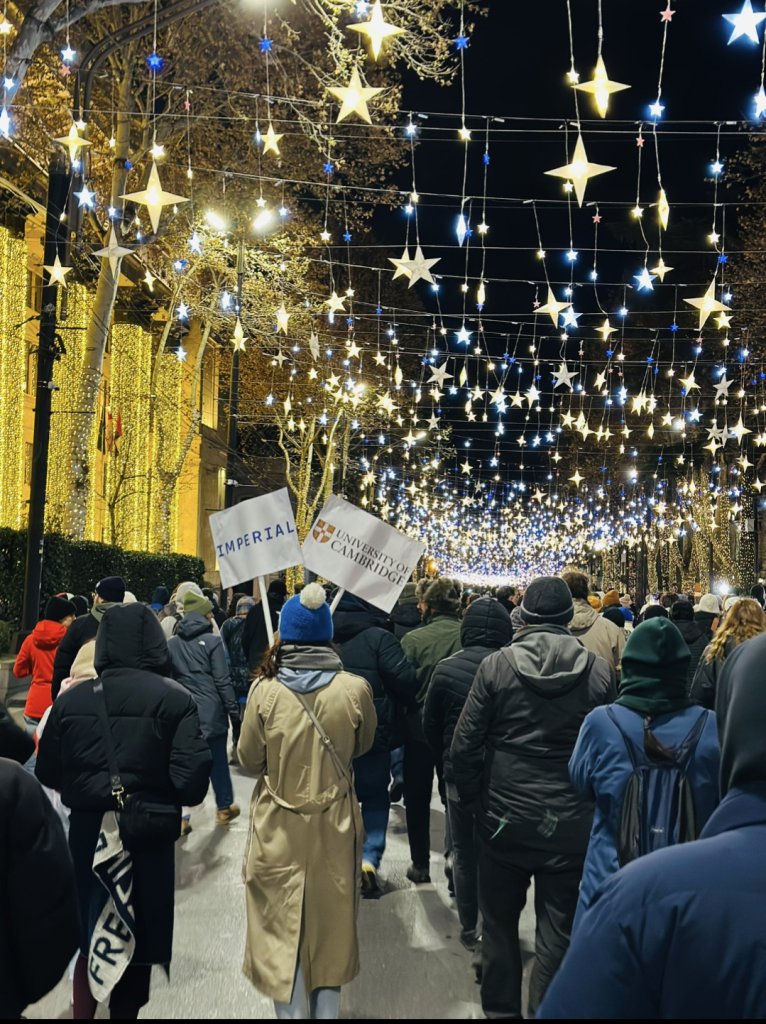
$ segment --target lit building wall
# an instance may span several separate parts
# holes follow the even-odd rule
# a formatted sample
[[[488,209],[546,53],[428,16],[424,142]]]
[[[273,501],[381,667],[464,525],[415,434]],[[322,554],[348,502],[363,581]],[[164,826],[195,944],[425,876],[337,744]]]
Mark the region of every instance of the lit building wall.
[[[26,520],[23,489],[26,472],[25,467],[24,422],[28,359],[25,324],[27,317],[26,297],[27,275],[27,248],[24,240],[14,237],[6,228],[0,227],[0,526],[20,528]]]
[[[167,521],[160,497],[163,489],[165,474],[172,473],[180,454],[182,431],[183,365],[173,352],[166,352],[162,357],[156,377],[153,449],[154,461],[154,471],[152,475],[152,496],[150,513],[151,527],[150,550],[162,550],[167,538],[171,550],[177,550],[179,513],[179,490],[176,486]]]

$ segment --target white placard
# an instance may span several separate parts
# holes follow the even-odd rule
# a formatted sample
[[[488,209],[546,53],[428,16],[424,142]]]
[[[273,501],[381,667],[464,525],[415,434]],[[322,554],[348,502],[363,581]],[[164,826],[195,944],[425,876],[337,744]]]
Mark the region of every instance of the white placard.
[[[331,496],[320,512],[303,545],[303,561],[306,567],[386,612],[391,611],[425,550],[425,545],[407,536],[381,520],[338,497]]]
[[[302,564],[302,556],[287,488],[244,501],[226,510],[210,515],[209,520],[219,566],[222,586],[226,588],[297,565]]]

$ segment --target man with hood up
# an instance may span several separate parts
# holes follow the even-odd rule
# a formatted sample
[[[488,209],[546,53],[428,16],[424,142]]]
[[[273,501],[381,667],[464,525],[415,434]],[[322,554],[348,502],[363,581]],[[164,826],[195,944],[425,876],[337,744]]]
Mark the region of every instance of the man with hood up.
[[[594,707],[614,701],[617,697],[612,666],[585,649],[566,628],[575,613],[568,585],[559,577],[542,577],[527,588],[521,606],[522,629],[508,646],[482,660],[456,729],[451,750],[453,772],[461,803],[475,810],[479,845],[479,905],[483,920],[482,951],[482,1007],[487,1018],[521,1018],[522,967],[518,928],[530,881],[534,876],[537,925],[536,962],[530,989],[530,1016],[534,1013],[568,948],[593,815],[593,803],[574,792],[567,769],[583,720]]]
[[[723,799],[708,820],[698,841],[663,849],[630,863],[604,883],[578,925],[572,946],[537,1015],[541,1019],[763,1019],[766,1015],[766,977],[763,940],[766,909],[766,747],[766,690],[763,685],[766,633],[741,643],[727,658],[719,680],[716,712],[721,751],[720,789]]]
[[[405,635],[422,625],[422,618],[419,606],[416,583],[408,582],[404,587],[400,596],[390,616],[397,639],[401,641]]]

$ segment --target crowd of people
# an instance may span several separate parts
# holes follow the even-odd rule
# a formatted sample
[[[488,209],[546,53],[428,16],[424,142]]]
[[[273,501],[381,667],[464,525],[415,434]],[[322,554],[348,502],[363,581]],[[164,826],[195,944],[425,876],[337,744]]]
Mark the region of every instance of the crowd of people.
[[[187,580],[138,602],[118,576],[96,582],[93,599],[65,593],[54,596],[18,654],[13,672],[30,680],[22,730],[0,705],[0,1011],[14,1019],[69,972],[75,1018],[91,1019],[107,1001],[112,1017],[135,1018],[149,1000],[151,965],[170,967],[174,916],[174,849],[193,829],[194,812],[212,786],[218,828],[238,818],[230,767],[235,762],[256,781],[245,855],[245,975],[273,1002],[278,1019],[337,1019],[343,986],[359,973],[357,921],[360,900],[386,894],[384,857],[391,804],[403,799],[411,861],[406,877],[416,887],[432,882],[431,808],[437,792],[445,811],[444,868],[486,1017],[765,1017],[759,912],[766,893],[760,843],[766,836],[766,711],[757,662],[766,655],[766,598],[760,585],[748,596],[654,594],[639,609],[628,594],[598,590],[584,573],[573,570],[517,587],[469,591],[447,577],[408,583],[390,615],[353,595],[311,582],[289,599],[284,581],[273,580],[264,601],[240,591],[227,598]],[[519,921],[533,880],[537,939],[527,1007],[523,1007]],[[31,865],[38,882],[32,895],[19,882]]]

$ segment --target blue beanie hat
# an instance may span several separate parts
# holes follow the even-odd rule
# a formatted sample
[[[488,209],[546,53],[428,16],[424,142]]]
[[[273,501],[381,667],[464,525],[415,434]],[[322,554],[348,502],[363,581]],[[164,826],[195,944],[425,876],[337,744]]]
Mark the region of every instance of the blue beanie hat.
[[[323,587],[317,583],[311,583],[302,590],[300,594],[293,597],[285,603],[282,609],[279,624],[279,637],[282,642],[305,644],[332,641],[334,632],[332,616]]]

